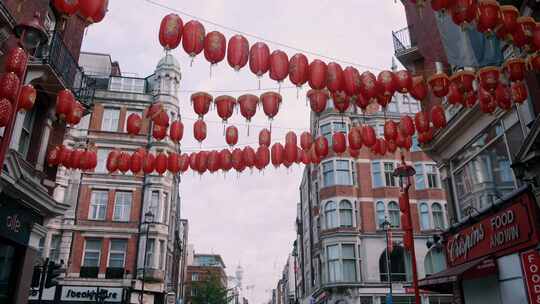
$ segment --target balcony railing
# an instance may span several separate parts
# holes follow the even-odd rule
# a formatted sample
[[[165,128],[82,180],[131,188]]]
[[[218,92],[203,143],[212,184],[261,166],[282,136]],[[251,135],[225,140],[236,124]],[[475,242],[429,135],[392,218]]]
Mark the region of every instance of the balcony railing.
[[[410,32],[411,26],[395,31],[392,31],[393,40],[394,48],[395,55],[398,56],[406,52],[410,49],[416,46],[416,41],[414,41],[411,37]]]
[[[45,45],[39,48],[36,55],[36,59],[43,64],[49,64],[56,74],[60,77],[63,84],[69,89],[80,88],[82,79],[82,72],[77,62],[65,44],[63,38],[59,32],[53,31],[50,35],[50,39],[47,45]]]

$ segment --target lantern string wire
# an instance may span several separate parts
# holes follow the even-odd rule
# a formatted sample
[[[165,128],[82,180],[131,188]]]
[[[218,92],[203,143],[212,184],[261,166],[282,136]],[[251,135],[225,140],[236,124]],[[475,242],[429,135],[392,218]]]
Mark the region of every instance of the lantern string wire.
[[[189,13],[163,4],[153,0],[142,0],[149,4],[168,10],[173,11],[182,15],[192,18],[197,19],[204,22],[224,29],[233,32],[240,34],[262,41],[279,46],[314,56],[319,57],[338,62],[367,69],[370,69],[380,71],[384,70],[383,68],[375,67],[362,64],[337,58],[320,53],[311,51],[296,47],[283,43],[272,40],[253,34],[242,31],[232,27],[220,24],[204,18],[199,17]]]

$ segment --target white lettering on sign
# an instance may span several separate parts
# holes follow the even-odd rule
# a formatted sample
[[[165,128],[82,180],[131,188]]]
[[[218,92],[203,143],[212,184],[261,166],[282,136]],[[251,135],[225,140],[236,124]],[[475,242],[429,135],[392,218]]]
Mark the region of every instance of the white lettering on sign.
[[[92,301],[115,302],[121,302],[122,294],[122,288],[113,288],[99,287],[99,289],[95,287],[63,286],[61,300],[70,301]]]
[[[475,246],[479,243],[484,240],[485,235],[484,228],[482,224],[477,227],[473,227],[471,231],[466,234],[459,234],[455,235],[455,238],[448,242],[449,250],[449,257],[451,261],[453,261],[458,258],[462,257],[462,256],[466,258],[469,251]]]
[[[9,230],[13,232],[18,233],[20,232],[21,224],[18,215],[11,215],[6,217],[7,222],[6,225]]]

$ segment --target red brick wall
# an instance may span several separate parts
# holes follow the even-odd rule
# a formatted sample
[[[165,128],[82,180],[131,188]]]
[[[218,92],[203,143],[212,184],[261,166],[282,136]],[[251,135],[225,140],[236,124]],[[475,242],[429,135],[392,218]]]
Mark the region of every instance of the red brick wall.
[[[81,234],[81,233],[77,231],[73,233],[72,248],[70,259],[71,265],[70,263],[69,271],[67,272],[74,273],[79,273],[82,262],[82,258],[84,250],[84,239]]]
[[[102,119],[103,115],[104,108],[102,104],[96,103],[95,102],[92,114],[90,120],[89,129],[95,131],[99,131],[101,128]]]

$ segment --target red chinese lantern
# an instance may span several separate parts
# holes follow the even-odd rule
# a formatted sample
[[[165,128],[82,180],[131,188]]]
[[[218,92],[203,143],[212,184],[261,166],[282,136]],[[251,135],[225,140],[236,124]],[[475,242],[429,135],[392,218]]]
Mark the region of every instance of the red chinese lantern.
[[[220,159],[221,169],[225,172],[230,171],[228,170],[232,169],[232,156],[231,152],[227,149],[224,149],[220,151]]]
[[[28,84],[21,87],[21,90],[19,98],[19,110],[24,111],[30,111],[33,107],[36,99],[37,93],[35,89],[31,84]]]
[[[352,149],[349,145],[348,152],[350,156],[350,157],[354,158],[358,158],[360,155],[360,150],[354,149]]]
[[[526,87],[524,83],[522,82],[515,82],[511,84],[511,90],[512,98],[513,102],[520,104],[521,104],[527,100],[528,96],[528,92]]]
[[[476,76],[473,71],[461,70],[454,74],[449,78],[450,82],[450,84],[455,84],[461,93],[462,95],[466,95],[474,90],[474,81],[476,78]]]
[[[527,59],[527,61],[529,68],[533,71],[538,72],[536,73],[540,72],[540,53],[536,52],[537,53],[530,54]]]
[[[434,128],[441,129],[446,127],[447,123],[445,112],[441,105],[434,105],[431,110],[431,120],[433,124]]]
[[[61,148],[60,146],[56,146],[50,150],[49,151],[47,155],[47,163],[49,167],[58,166],[60,163],[60,154]]]
[[[182,44],[184,51],[193,59],[197,55],[202,52],[204,48],[205,28],[200,22],[195,20],[191,20],[184,25],[183,31]]]
[[[263,110],[267,117],[271,120],[276,116],[279,110],[279,107],[282,101],[282,98],[280,94],[275,92],[266,92],[260,96],[260,99],[263,106]]]
[[[74,101],[73,106],[72,104],[71,110],[65,118],[66,123],[73,126],[77,125],[81,120],[83,115],[83,107],[78,101]]]
[[[321,160],[322,160],[320,156],[318,156],[316,152],[315,145],[309,150],[308,155],[309,153],[310,162],[317,165],[318,164],[320,164]]]
[[[374,149],[375,153],[380,155],[383,156],[387,153],[387,144],[386,140],[382,138],[378,138],[375,145],[372,148],[372,152]]]
[[[276,143],[272,145],[271,152],[271,161],[274,167],[277,167],[283,163],[284,153],[284,148],[282,144],[280,143]]]
[[[397,123],[391,120],[387,120],[384,125],[384,138],[388,141],[395,141],[396,137],[397,137],[398,127]]]
[[[393,72],[385,70],[385,71],[380,72],[377,78],[377,80],[380,85],[381,91],[379,92],[383,95],[388,96],[392,96],[395,92],[397,89],[397,80],[395,75]]]
[[[243,153],[241,149],[237,148],[232,151],[231,159],[232,165],[232,167],[238,172],[243,172],[246,167],[246,166],[243,159]]]
[[[357,150],[361,149],[363,143],[361,130],[357,127],[352,127],[348,135],[348,141],[350,149]]]
[[[142,119],[140,115],[136,113],[133,113],[128,116],[126,128],[128,134],[132,136],[138,135],[141,129],[142,125]]]
[[[381,94],[376,97],[376,99],[377,103],[384,109],[382,110],[386,110],[387,105],[391,102],[393,96],[391,95],[387,95]]]
[[[480,106],[480,110],[485,113],[490,114],[494,112],[496,108],[496,104],[492,95],[486,90],[482,88],[479,88],[479,96],[478,94]]]
[[[189,166],[192,171],[197,172],[198,172],[197,157],[198,153],[194,152],[190,154],[189,159]]]
[[[355,102],[356,100],[356,104],[364,113],[366,112],[369,105],[370,105],[371,101],[367,99],[361,94],[354,96],[356,97]]]
[[[269,74],[270,78],[276,81],[281,82],[286,78],[289,72],[289,61],[288,57],[286,53],[280,50],[276,50],[271,53],[269,61]]]
[[[226,142],[229,146],[233,146],[237,144],[238,142],[238,129],[234,126],[228,126],[226,129]]]
[[[116,150],[112,150],[108,155],[106,163],[106,168],[109,173],[113,173],[118,170],[118,160],[120,156],[120,151]],[[61,150],[61,156],[60,156],[62,164],[65,165],[66,162],[68,157],[68,153],[71,154],[70,148],[66,148]]]
[[[219,170],[221,167],[220,153],[216,151],[212,151],[208,154],[207,161],[207,167],[209,172],[213,173]]]
[[[85,150],[79,149],[74,149],[71,155],[70,163],[72,167],[72,169],[77,169],[81,170],[83,169],[83,165],[85,165],[86,160],[83,159]],[[118,167],[123,169],[124,167],[122,163],[122,153],[119,158]],[[128,157],[129,159],[129,154]]]
[[[309,150],[313,144],[313,138],[310,132],[305,131],[305,132],[302,133],[300,137],[300,145],[303,150]]]
[[[332,148],[335,153],[340,154],[345,152],[347,147],[345,134],[341,132],[337,132],[332,135]]]
[[[249,54],[249,65],[251,72],[259,77],[263,75],[269,70],[270,62],[269,60],[270,56],[270,51],[268,47],[264,42],[258,42],[251,46]]]
[[[530,51],[531,51],[535,52],[540,50],[540,23],[536,23],[536,24],[532,33],[531,47]]]
[[[454,4],[451,8],[451,13],[452,19],[454,23],[462,27],[469,23],[473,22],[476,16],[477,9],[476,0],[454,0]]]
[[[226,95],[221,95],[223,96],[219,96],[214,100],[215,106],[217,110],[218,116],[222,119],[225,124],[232,115],[236,104],[236,100],[234,97]]]
[[[142,170],[143,164],[143,160],[144,154],[138,153],[136,152],[131,155],[130,166],[130,171],[134,174],[139,174]]]
[[[447,95],[448,93],[449,82],[449,78],[446,73],[437,73],[433,75],[428,79],[428,84],[433,94],[437,97],[441,98]]]
[[[477,100],[477,95],[476,91],[475,91],[468,94],[465,97],[463,101],[463,106],[470,108],[471,108],[476,104]]]
[[[20,83],[19,79],[16,74],[12,72],[7,72],[9,73],[5,73],[0,76],[0,98],[5,98],[13,102],[16,100],[20,84]]]
[[[259,103],[259,97],[255,95],[251,94],[245,94],[238,97],[238,103],[240,107],[240,111],[242,116],[245,117],[248,122],[250,122],[253,116],[255,115],[258,103]]]
[[[289,79],[292,83],[298,87],[300,87],[308,81],[309,75],[309,65],[307,57],[301,53],[297,53],[290,58],[289,65]]]
[[[168,163],[168,158],[166,154],[162,152],[160,152],[156,155],[155,162],[155,168],[156,172],[160,175],[162,175],[166,172]]]
[[[188,154],[184,153],[182,155],[181,153],[179,160],[179,164],[180,172],[183,173],[187,171],[189,167],[189,163],[190,159]]]
[[[305,165],[309,165],[311,162],[310,154],[309,150],[299,150],[299,154],[300,162],[304,164]]]
[[[207,133],[207,128],[206,124],[202,119],[201,121],[200,119],[196,121],[193,126],[194,138],[200,143],[206,139]]]
[[[175,143],[178,144],[182,140],[184,131],[184,127],[183,123],[179,120],[175,120],[177,121],[173,121],[170,127],[169,134],[170,139]]]
[[[388,141],[386,143],[387,145],[387,149],[388,153],[395,153],[396,149],[397,151],[397,146],[395,141]]]
[[[329,149],[328,144],[328,140],[323,136],[319,136],[315,141],[315,147],[314,147],[316,155],[319,157],[317,158],[324,158],[328,155]]]
[[[151,104],[146,112],[145,117],[150,119],[153,120],[159,114],[163,111],[163,104],[160,102],[156,102],[152,104]]]
[[[225,36],[221,33],[217,31],[213,31],[206,34],[204,41],[204,55],[207,61],[214,65],[224,60],[226,51],[226,40]]]
[[[524,59],[520,58],[510,58],[504,63],[503,68],[508,78],[508,80],[512,82],[517,81],[523,81],[525,77],[526,69],[526,63]]]
[[[495,91],[495,99],[498,106],[503,110],[507,111],[511,109],[512,107],[512,94],[511,90],[508,86],[501,84],[500,83]]]
[[[434,134],[433,128],[429,128],[426,132],[420,133],[419,132],[418,138],[418,142],[421,144],[426,144],[432,141],[433,137],[433,132]]]
[[[160,25],[159,34],[159,41],[165,50],[169,50],[174,49],[178,47],[181,41],[183,30],[183,22],[181,18],[176,14],[171,13],[165,16],[162,20]]]
[[[157,113],[157,114],[153,116],[152,121],[153,121],[155,125],[163,126],[164,127],[168,127],[169,125],[169,117],[164,109],[163,109]]]
[[[371,126],[367,125],[363,125],[365,126],[362,126],[361,132],[363,143],[366,147],[373,147],[374,144],[375,146],[376,140],[376,134],[374,130]]]
[[[10,49],[6,57],[4,68],[5,72],[12,72],[20,79],[22,78],[27,66],[28,60],[28,56],[26,52],[21,47],[15,47]]]
[[[500,7],[498,1],[494,0],[479,0],[477,6],[478,6],[476,19],[477,29],[479,32],[491,34],[500,23],[501,16]]]
[[[240,35],[235,35],[230,38],[228,43],[227,50],[227,60],[230,66],[237,71],[244,67],[247,63],[249,58],[249,42],[244,36]]]
[[[519,10],[515,7],[511,5],[500,5],[501,18],[501,22],[499,28],[496,32],[497,37],[509,41],[513,39],[511,35],[515,30],[517,26],[517,19],[520,14]]]
[[[74,105],[75,98],[73,94],[70,90],[66,89],[64,89],[59,92],[57,96],[56,103],[56,114],[62,119],[63,119],[68,115],[71,110],[73,103]]]
[[[330,62],[327,67],[327,72],[326,85],[329,91],[333,93],[339,91],[343,90],[344,81],[343,76],[343,70],[341,66],[337,63],[335,62]]]
[[[412,87],[412,76],[410,72],[406,70],[401,70],[396,72],[395,73],[396,87],[397,91],[403,94],[407,94],[410,90]]]
[[[381,88],[380,90],[380,85],[377,80],[377,77],[369,71],[364,71],[360,76],[360,93],[365,99],[369,101],[374,98],[375,98],[379,95]]]
[[[360,91],[360,76],[359,72],[356,68],[349,66],[348,65],[343,72],[343,88],[345,91],[347,95],[352,96],[358,94]]]
[[[478,72],[478,76],[480,87],[484,88],[486,90],[491,92],[495,90],[499,84],[500,72],[499,67],[489,66],[487,67],[481,68]]]
[[[153,127],[152,134],[153,138],[159,141],[163,140],[166,136],[167,132],[167,128],[159,125],[154,125]]]
[[[196,165],[197,171],[199,174],[203,174],[208,168],[208,158],[210,153],[206,151],[199,151],[201,152],[197,153],[195,161],[196,161]]]
[[[245,166],[252,168],[256,163],[256,153],[251,146],[246,146],[242,151],[242,155]]]
[[[255,165],[257,169],[262,170],[267,167],[270,161],[270,151],[268,147],[266,146],[259,146],[256,153],[256,158]]]
[[[79,0],[79,12],[82,17],[89,23],[97,23],[101,21],[104,17],[108,9],[108,0]]]
[[[411,87],[409,91],[410,95],[417,100],[421,101],[425,99],[427,97],[427,93],[428,93],[426,84],[423,77],[421,76],[416,76],[412,78],[411,83]]]
[[[131,156],[127,153],[125,152],[121,152],[118,158],[118,170],[120,171],[124,174],[128,171],[130,170],[131,164]]]
[[[422,111],[415,114],[415,122],[416,130],[420,133],[426,132],[429,128],[430,126],[430,122],[428,114]]]
[[[447,97],[448,102],[453,105],[460,104],[464,103],[464,97],[462,92],[459,87],[459,84],[456,82],[451,82],[449,85],[449,91]]]
[[[271,142],[271,133],[267,128],[263,129],[259,132],[259,145],[269,147]]]
[[[342,113],[346,112],[349,109],[350,105],[350,98],[343,91],[339,91],[332,94],[332,98],[334,106],[335,109]]]
[[[307,96],[310,102],[310,106],[312,111],[318,114],[323,112],[326,108],[327,103],[329,96],[328,97],[328,92],[325,90],[314,90],[312,89],[308,91]]]
[[[413,120],[410,116],[402,116],[401,118],[400,116],[399,131],[406,137],[413,136],[415,132],[415,126]]]
[[[55,8],[62,16],[67,17],[74,15],[77,12],[79,8],[79,0],[53,0],[53,4]]]
[[[284,162],[291,164],[297,161],[298,157],[298,147],[294,144],[289,142],[285,144],[284,151]]]
[[[11,105],[11,101],[8,100],[4,98],[0,99],[0,128],[6,127],[8,123],[10,118],[13,113],[13,106]]]
[[[212,102],[213,96],[205,92],[198,92],[191,95],[191,100],[193,105],[194,111],[202,120],[203,116],[207,114],[210,108],[210,106]]]
[[[69,148],[62,145],[61,144],[60,157],[60,165],[61,165],[69,169],[69,168],[73,167],[71,165],[71,155],[73,151]],[[114,160],[111,160],[111,169],[113,166],[116,172],[117,166],[117,160],[119,151],[114,157]],[[107,168],[109,168],[108,165]]]
[[[449,10],[453,3],[453,0],[431,0],[431,6],[434,11],[443,13],[448,10]]]
[[[170,152],[172,153],[169,153],[167,161],[167,167],[170,172],[175,175],[179,173],[180,171],[180,165],[179,161],[180,157],[178,153],[174,152]]]
[[[514,31],[511,33],[514,45],[520,48],[524,48],[527,51],[531,49],[531,45],[534,31],[536,26],[536,22],[532,17],[528,16],[522,16],[517,18],[517,25]]]
[[[297,138],[296,133],[292,132],[294,131],[288,131],[285,138],[285,143],[289,143],[295,145],[296,147],[297,143]]]
[[[93,170],[96,168],[97,164],[97,152],[93,148],[91,149],[87,149],[85,152],[84,157],[86,160],[86,166],[82,169],[87,170]]]
[[[309,79],[308,79],[310,87],[313,89],[321,89],[325,88],[326,84],[327,74],[327,64],[322,61],[318,59],[315,59],[310,63],[309,68]]]

